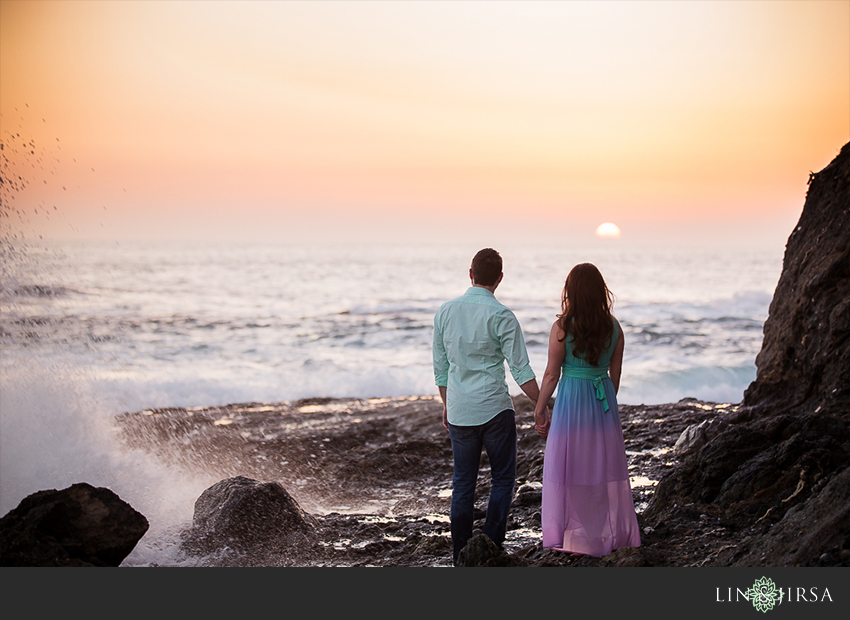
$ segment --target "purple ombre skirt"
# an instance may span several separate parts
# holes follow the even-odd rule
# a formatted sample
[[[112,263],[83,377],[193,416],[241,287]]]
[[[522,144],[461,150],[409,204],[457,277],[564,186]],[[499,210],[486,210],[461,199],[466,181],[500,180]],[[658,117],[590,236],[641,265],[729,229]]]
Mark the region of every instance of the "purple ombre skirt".
[[[629,479],[623,436],[613,384],[607,376],[602,382],[609,406],[606,413],[591,379],[563,376],[559,384],[545,449],[542,498],[542,525],[543,547],[600,557],[620,547],[640,547],[640,536]]]

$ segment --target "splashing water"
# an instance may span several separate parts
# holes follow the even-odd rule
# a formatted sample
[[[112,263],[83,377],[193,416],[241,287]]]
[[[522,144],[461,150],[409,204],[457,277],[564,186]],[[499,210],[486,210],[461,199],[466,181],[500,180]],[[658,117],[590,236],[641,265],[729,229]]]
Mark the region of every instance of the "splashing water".
[[[55,166],[57,159],[51,151],[6,130],[0,143],[0,352],[0,515],[5,515],[27,496],[39,490],[60,489],[81,482],[109,488],[149,519],[150,528],[123,564],[142,565],[165,561],[172,565],[181,562],[175,541],[184,527],[191,522],[194,501],[214,480],[165,465],[142,452],[128,449],[122,444],[112,418],[121,403],[96,390],[90,363],[83,363],[61,341],[47,350],[37,344],[57,332],[57,317],[40,319],[32,314],[35,308],[70,294],[69,288],[40,284],[51,279],[51,269],[63,255],[39,245],[27,232],[34,219],[55,217],[58,207],[27,203],[27,187],[36,179],[26,176],[25,170]]]

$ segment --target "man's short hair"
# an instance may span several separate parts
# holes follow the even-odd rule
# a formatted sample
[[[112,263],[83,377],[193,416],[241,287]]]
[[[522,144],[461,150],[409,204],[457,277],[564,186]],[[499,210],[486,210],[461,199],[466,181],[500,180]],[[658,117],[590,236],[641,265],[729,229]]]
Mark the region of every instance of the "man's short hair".
[[[474,283],[479,285],[490,286],[495,285],[502,273],[503,262],[501,257],[497,251],[491,248],[487,248],[479,251],[473,258],[471,266],[472,270]]]

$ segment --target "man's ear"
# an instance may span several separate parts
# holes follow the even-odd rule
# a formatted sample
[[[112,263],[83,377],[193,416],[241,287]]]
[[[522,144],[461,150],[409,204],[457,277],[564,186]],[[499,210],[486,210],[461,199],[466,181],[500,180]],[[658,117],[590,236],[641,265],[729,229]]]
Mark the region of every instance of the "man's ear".
[[[469,271],[469,277],[473,284],[475,283],[474,281],[474,277],[472,268],[470,268]]]

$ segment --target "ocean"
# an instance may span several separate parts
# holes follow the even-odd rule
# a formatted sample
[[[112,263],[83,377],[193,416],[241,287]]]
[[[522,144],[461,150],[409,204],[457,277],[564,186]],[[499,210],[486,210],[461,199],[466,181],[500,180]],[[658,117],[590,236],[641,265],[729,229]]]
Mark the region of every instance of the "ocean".
[[[168,538],[191,517],[192,504],[209,482],[157,462],[153,456],[123,449],[116,438],[113,418],[116,414],[162,407],[196,407],[253,402],[277,402],[309,397],[381,397],[436,394],[431,365],[432,319],[440,303],[466,291],[470,258],[479,247],[433,244],[295,244],[285,245],[113,242],[4,244],[0,301],[0,514],[5,514],[29,493],[84,481],[111,488],[152,520],[152,528],[129,563],[148,565],[169,548]],[[671,246],[629,247],[614,239],[583,247],[522,244],[496,247],[503,256],[505,277],[495,295],[516,313],[524,332],[532,366],[539,378],[545,369],[548,331],[559,309],[563,281],[573,264],[590,261],[598,266],[615,296],[614,312],[623,326],[626,342],[619,401],[625,404],[659,404],[690,397],[721,403],[739,403],[753,378],[765,320],[782,265],[783,248],[763,249]],[[521,391],[507,374],[511,393]]]

